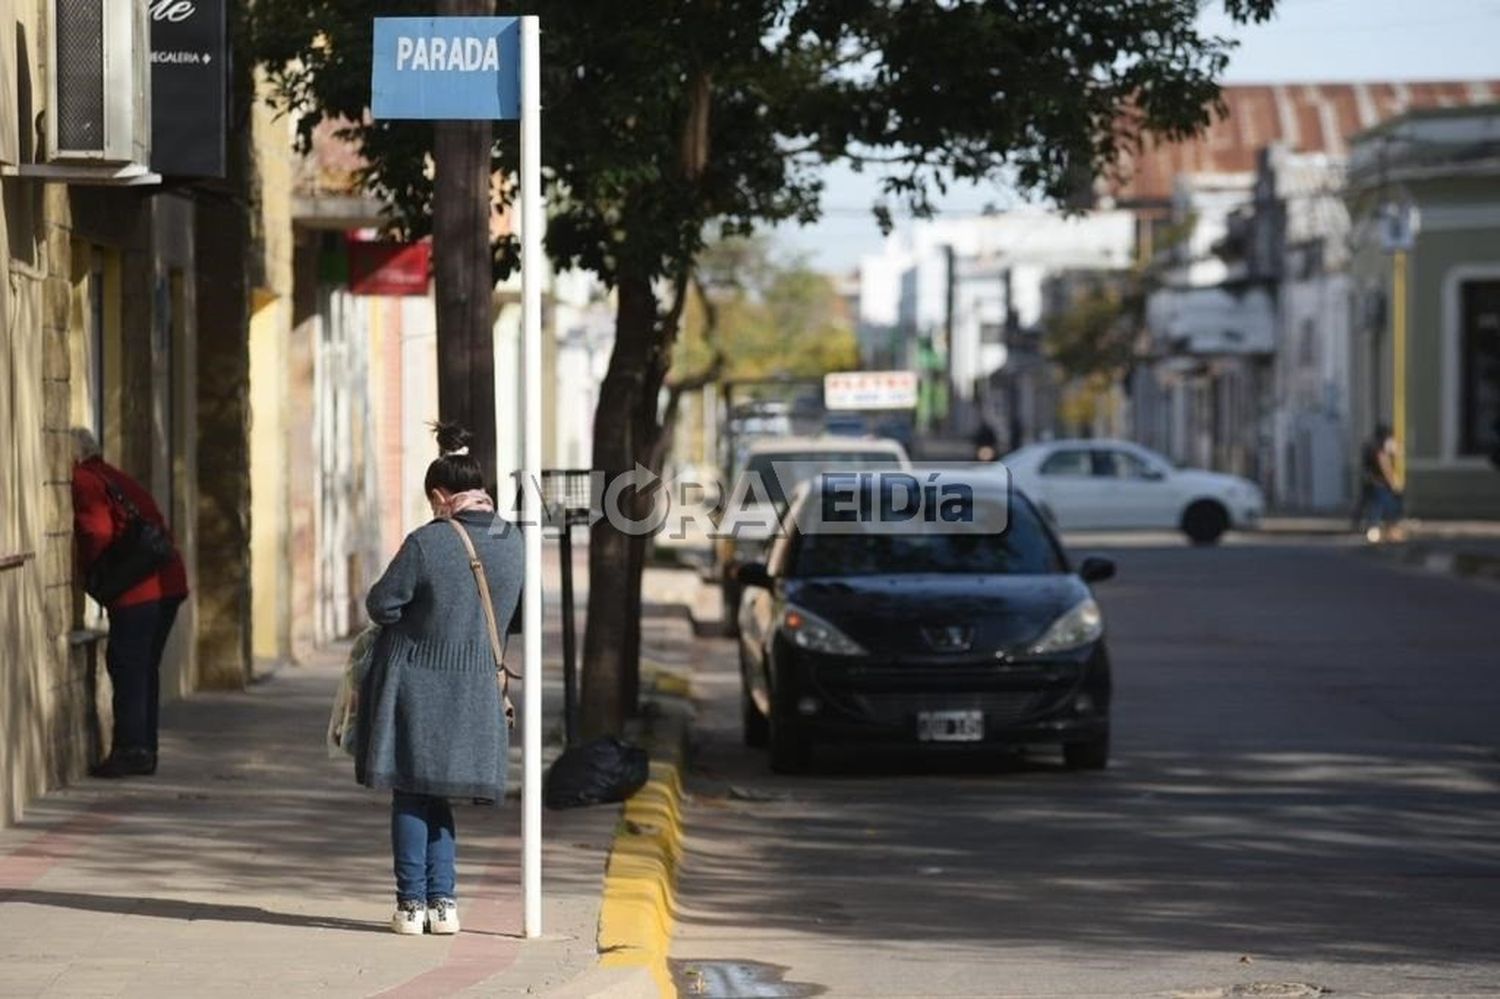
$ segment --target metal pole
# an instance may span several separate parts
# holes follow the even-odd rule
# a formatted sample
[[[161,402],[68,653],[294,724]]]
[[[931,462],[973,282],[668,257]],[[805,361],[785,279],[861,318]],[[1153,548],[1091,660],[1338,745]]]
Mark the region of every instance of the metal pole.
[[[540,164],[540,84],[539,25],[537,16],[521,17],[520,160],[523,392],[523,474],[525,561],[523,616],[524,641],[522,855],[524,936],[533,939],[542,935],[541,883],[542,808],[542,527],[540,483],[542,456],[541,284],[544,277],[543,242],[544,219]]]
[[[561,603],[564,679],[564,712],[565,744],[571,748],[576,742],[577,734],[577,689],[576,644],[574,613],[573,562],[571,538],[571,524],[568,519],[569,514],[565,506],[562,516],[563,522],[559,539],[559,549],[561,561]]]
[[[1396,250],[1393,254],[1393,283],[1392,302],[1393,324],[1393,385],[1392,430],[1396,443],[1396,452],[1393,463],[1397,488],[1404,490],[1406,473],[1408,360],[1407,355],[1407,283],[1406,250]]]

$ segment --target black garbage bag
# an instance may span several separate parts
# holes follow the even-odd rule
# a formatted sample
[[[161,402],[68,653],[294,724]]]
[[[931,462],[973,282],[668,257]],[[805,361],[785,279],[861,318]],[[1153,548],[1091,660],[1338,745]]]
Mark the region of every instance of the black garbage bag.
[[[649,776],[649,759],[645,750],[610,735],[567,749],[551,766],[545,781],[544,800],[547,807],[556,810],[624,801],[645,785]]]

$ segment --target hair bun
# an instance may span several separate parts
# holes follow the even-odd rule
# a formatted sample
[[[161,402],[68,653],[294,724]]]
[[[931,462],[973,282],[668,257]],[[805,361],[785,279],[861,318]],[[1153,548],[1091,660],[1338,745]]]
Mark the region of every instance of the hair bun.
[[[473,437],[471,432],[456,423],[439,421],[433,427],[441,455],[449,455],[458,452],[467,452]]]

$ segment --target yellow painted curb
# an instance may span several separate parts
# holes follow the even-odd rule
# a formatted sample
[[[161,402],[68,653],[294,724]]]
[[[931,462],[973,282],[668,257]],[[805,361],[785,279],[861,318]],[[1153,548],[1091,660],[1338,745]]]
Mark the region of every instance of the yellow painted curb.
[[[668,953],[675,923],[675,893],[683,836],[681,816],[682,788],[678,764],[673,761],[653,760],[650,781],[626,803],[607,865],[599,923],[598,941],[601,967],[644,967],[649,969],[663,997],[674,999],[678,996],[668,965]]]
[[[688,699],[692,697],[691,681],[689,676],[675,669],[643,659],[641,665],[641,678],[643,690],[656,695]]]
[[[667,960],[676,923],[676,871],[682,858],[682,758],[690,713],[670,712],[664,718],[664,730],[658,730],[651,753],[651,778],[624,805],[604,873],[604,890],[598,913],[598,965],[602,968],[647,968],[664,999],[676,999],[676,989]],[[651,678],[652,693],[690,702],[690,680],[669,670],[654,669]]]

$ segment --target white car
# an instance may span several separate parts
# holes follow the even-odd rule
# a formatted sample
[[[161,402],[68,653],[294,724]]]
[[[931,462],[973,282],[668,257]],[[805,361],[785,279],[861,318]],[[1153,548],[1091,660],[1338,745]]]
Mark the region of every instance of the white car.
[[[1257,527],[1264,509],[1264,497],[1257,484],[1236,476],[1204,470],[1176,468],[1167,458],[1131,442],[1103,439],[1072,439],[1027,445],[1002,459],[1015,486],[1024,492],[1055,525],[1062,529],[1181,529],[1195,544],[1213,544],[1226,530]]]

